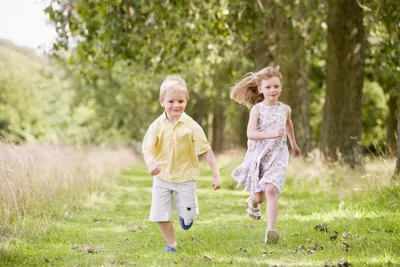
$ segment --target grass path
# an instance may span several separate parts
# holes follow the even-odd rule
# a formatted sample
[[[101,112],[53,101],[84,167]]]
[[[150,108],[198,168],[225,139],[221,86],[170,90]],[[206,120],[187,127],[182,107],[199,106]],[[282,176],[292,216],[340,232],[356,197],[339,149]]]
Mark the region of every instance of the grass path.
[[[101,195],[92,195],[83,206],[74,210],[64,211],[62,206],[53,213],[38,218],[28,218],[13,229],[0,229],[2,233],[13,232],[12,236],[4,237],[0,247],[0,266],[114,266],[118,265],[139,266],[348,266],[400,266],[400,190],[396,188],[385,188],[379,191],[341,197],[314,182],[296,181],[290,177],[280,199],[280,213],[277,226],[283,237],[277,245],[264,245],[265,218],[260,222],[253,221],[245,213],[245,201],[247,194],[240,189],[234,189],[235,184],[229,176],[232,165],[222,170],[224,188],[216,192],[211,190],[211,182],[210,173],[206,171],[198,182],[198,195],[201,214],[189,231],[180,229],[176,214],[174,221],[179,250],[176,254],[161,252],[165,244],[156,225],[147,221],[151,197],[151,179],[143,165],[123,175],[119,186]],[[262,210],[265,215],[265,203]]]

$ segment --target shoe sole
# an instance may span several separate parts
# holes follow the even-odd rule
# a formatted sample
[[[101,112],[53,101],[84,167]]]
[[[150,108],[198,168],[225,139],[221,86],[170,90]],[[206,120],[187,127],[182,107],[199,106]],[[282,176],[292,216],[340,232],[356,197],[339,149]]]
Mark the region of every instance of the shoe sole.
[[[265,240],[265,244],[276,244],[280,238],[280,234],[275,230],[268,230],[266,231]]]

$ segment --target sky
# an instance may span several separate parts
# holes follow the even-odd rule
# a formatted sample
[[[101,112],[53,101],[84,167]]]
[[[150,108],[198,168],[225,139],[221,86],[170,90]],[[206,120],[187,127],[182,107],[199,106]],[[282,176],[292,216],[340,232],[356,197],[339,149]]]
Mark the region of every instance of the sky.
[[[54,27],[49,24],[43,10],[46,6],[47,1],[43,0],[0,0],[0,39],[7,39],[13,41],[15,44],[32,48],[39,52],[47,50],[51,47],[52,41],[57,36]]]

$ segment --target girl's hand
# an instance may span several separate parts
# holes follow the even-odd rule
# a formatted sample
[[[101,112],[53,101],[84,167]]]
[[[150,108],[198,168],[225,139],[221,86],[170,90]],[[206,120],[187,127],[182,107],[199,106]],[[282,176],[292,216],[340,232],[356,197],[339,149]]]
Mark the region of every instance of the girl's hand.
[[[297,145],[293,145],[295,146],[292,146],[292,152],[294,156],[299,156],[301,153],[300,149]]]
[[[214,177],[213,175],[212,186],[213,190],[218,190],[221,186],[221,180],[219,175],[215,175]]]
[[[284,129],[283,128],[273,131],[274,138],[282,137],[284,133]]]

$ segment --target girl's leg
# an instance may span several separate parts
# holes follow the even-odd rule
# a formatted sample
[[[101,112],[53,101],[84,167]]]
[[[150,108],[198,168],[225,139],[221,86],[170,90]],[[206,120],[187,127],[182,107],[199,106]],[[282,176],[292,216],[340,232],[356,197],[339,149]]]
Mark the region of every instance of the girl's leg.
[[[265,193],[267,200],[267,229],[275,229],[276,217],[277,219],[278,211],[278,193],[276,187],[272,184],[267,184]]]
[[[256,208],[258,206],[256,205],[263,203],[266,197],[266,195],[264,191],[260,191],[262,192],[257,192],[252,194],[251,196],[253,204],[254,204]]]
[[[247,200],[248,204],[247,212],[251,217],[252,219],[256,220],[260,220],[261,218],[260,205],[265,199],[265,192],[261,191],[261,192],[254,193],[250,195],[249,199]]]
[[[160,230],[164,237],[168,245],[172,247],[176,248],[177,244],[175,239],[173,226],[170,220],[166,222],[157,222],[159,226]]]

